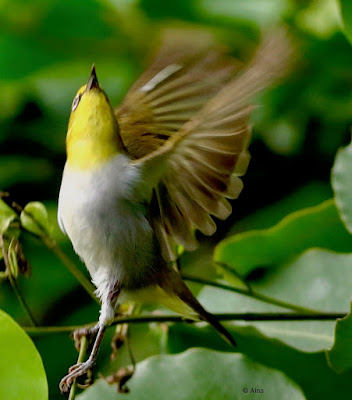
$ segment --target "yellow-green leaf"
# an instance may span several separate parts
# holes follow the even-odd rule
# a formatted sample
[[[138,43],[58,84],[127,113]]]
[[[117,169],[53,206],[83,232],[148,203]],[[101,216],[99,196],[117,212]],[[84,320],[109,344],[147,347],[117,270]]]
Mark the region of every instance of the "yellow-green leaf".
[[[0,234],[2,234],[6,232],[11,222],[16,219],[17,215],[1,198],[0,200]]]
[[[268,229],[251,231],[239,234],[224,240],[215,248],[214,261],[224,263],[233,268],[239,273],[245,275],[257,267],[278,265],[312,247],[320,247],[339,252],[352,252],[352,237],[345,228],[340,218],[333,199],[329,200],[317,206],[304,209],[290,214],[276,225]]]
[[[346,147],[338,151],[332,171],[332,184],[334,191],[336,204],[340,214],[341,218],[349,232],[352,233],[352,143]]]
[[[29,202],[25,207],[20,216],[22,226],[27,230],[32,233],[39,236],[44,236],[48,234],[49,228],[49,223],[47,211],[45,207],[42,203],[38,202]]]
[[[0,310],[0,399],[13,400],[31,399],[36,400],[48,400],[48,388],[46,376],[42,361],[40,356],[32,341],[22,328],[8,315]]]
[[[105,382],[100,380],[77,397],[77,400],[95,400],[99,398],[106,400],[112,400],[120,397],[129,400],[135,399],[142,400],[159,400],[163,399],[176,400],[213,400],[217,399],[228,400],[286,399],[295,400],[304,400],[305,396],[297,385],[281,372],[264,366],[240,354],[217,352],[204,349],[192,349],[180,354],[153,356],[138,364],[134,375],[127,385],[130,389],[129,393],[121,394],[116,394],[116,386],[110,386]]]
[[[329,364],[336,372],[340,373],[344,371],[352,368],[352,303],[351,306],[351,311],[345,318],[337,320],[335,330],[335,340],[333,345],[331,349],[326,353]]]

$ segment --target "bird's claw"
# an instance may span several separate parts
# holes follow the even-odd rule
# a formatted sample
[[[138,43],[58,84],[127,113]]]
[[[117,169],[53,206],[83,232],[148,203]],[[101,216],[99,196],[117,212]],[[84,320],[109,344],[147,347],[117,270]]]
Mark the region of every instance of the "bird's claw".
[[[95,339],[95,337],[98,331],[98,326],[95,326],[91,327],[86,327],[80,328],[74,331],[72,335],[74,340],[76,349],[79,351],[82,337],[86,337],[89,343],[90,342]]]
[[[91,379],[91,371],[90,371],[94,363],[89,360],[87,360],[87,361],[83,363],[79,363],[74,365],[69,368],[69,373],[60,381],[59,388],[62,393],[68,392],[73,382],[79,377],[85,374],[87,374],[89,382]]]

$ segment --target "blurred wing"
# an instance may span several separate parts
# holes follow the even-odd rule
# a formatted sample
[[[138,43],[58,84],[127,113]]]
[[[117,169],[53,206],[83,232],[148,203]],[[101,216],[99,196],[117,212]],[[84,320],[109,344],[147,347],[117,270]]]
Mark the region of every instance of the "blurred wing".
[[[250,104],[250,100],[257,91],[265,87],[286,68],[282,60],[278,61],[278,56],[284,50],[278,47],[277,39],[263,45],[246,69],[220,89],[217,94],[212,93],[211,99],[205,102],[199,110],[186,118],[177,127],[177,131],[168,131],[167,141],[163,146],[157,145],[155,151],[133,162],[141,165],[146,178],[155,188],[150,209],[150,218],[160,243],[163,255],[166,260],[173,260],[177,257],[176,244],[182,245],[186,250],[193,250],[198,245],[193,232],[195,228],[207,235],[212,235],[217,229],[211,215],[224,220],[231,214],[231,206],[227,200],[237,198],[242,189],[242,180],[238,177],[245,173],[249,160],[247,149],[250,137],[249,117],[254,107]],[[165,116],[170,116],[177,103],[181,108],[182,101],[171,100],[168,104]],[[173,100],[175,93],[173,90],[169,94]],[[201,88],[204,81],[197,82]],[[184,107],[183,111],[187,112],[190,108]],[[179,78],[188,78],[188,74]],[[162,91],[162,84],[157,90]],[[171,79],[168,84],[175,81]]]
[[[198,35],[190,41],[189,32],[172,38],[166,38],[164,45],[158,53],[153,63],[132,87],[121,105],[116,109],[115,113],[119,124],[121,137],[128,152],[135,159],[140,158],[160,148],[168,139],[176,134],[184,124],[192,118],[230,79],[239,68],[239,64],[219,51],[209,51],[210,43],[208,37]]]

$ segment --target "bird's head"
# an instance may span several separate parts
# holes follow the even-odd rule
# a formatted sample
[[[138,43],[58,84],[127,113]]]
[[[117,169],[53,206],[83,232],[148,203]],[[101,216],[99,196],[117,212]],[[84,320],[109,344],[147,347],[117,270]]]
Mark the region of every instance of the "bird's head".
[[[93,66],[87,84],[81,87],[74,98],[72,105],[66,141],[67,153],[67,163],[73,167],[80,169],[84,169],[93,168],[103,163],[123,149],[122,142],[119,133],[119,129],[113,109],[105,92],[100,88],[97,77],[94,65]]]

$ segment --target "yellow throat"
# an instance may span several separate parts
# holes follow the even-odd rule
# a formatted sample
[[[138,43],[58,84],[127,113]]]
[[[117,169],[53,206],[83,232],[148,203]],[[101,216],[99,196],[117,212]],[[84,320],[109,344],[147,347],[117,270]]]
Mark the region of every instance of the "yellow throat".
[[[81,87],[77,93],[73,101],[66,140],[67,162],[70,168],[82,170],[87,170],[95,168],[108,160],[115,155],[123,151],[123,147],[119,132],[119,128],[113,110],[105,93],[99,86],[94,67],[93,65],[92,71],[87,84]]]

